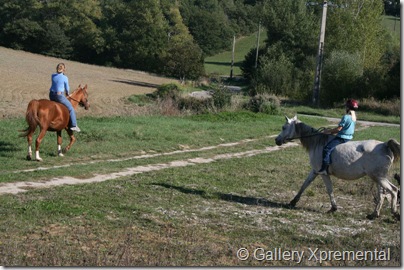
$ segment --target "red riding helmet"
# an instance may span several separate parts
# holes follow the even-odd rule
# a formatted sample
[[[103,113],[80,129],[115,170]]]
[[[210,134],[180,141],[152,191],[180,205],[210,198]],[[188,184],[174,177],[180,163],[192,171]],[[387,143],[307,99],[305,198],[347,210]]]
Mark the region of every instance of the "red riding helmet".
[[[358,109],[358,102],[354,99],[350,99],[346,101],[346,107],[351,110],[355,110]]]

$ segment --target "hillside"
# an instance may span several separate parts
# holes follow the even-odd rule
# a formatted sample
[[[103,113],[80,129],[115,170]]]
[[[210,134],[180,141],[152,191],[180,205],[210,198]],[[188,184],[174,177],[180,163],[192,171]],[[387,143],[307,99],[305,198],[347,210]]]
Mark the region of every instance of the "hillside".
[[[96,66],[50,57],[0,47],[0,118],[20,117],[24,116],[27,104],[32,99],[39,99],[43,98],[48,99],[48,93],[50,85],[50,76],[55,70],[56,65],[60,62],[65,62],[67,69],[66,74],[68,75],[71,90],[76,89],[79,84],[87,84],[89,89],[89,99],[91,106],[89,112],[79,108],[77,111],[78,117],[87,115],[96,116],[126,115],[136,113],[137,108],[133,105],[124,102],[129,95],[153,92],[157,85],[176,81],[172,79],[160,77],[143,72]]]

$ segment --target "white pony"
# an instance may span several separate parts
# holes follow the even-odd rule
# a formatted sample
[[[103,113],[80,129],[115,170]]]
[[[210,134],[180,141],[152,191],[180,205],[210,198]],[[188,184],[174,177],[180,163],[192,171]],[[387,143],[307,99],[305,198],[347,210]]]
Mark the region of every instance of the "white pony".
[[[329,174],[341,179],[348,180],[358,179],[366,175],[378,184],[378,197],[375,209],[372,214],[367,216],[370,219],[378,217],[384,200],[383,193],[384,190],[391,194],[391,210],[394,216],[399,219],[400,215],[397,211],[397,198],[399,189],[395,186],[387,179],[389,170],[394,160],[400,159],[400,145],[395,139],[391,139],[385,143],[376,140],[352,141],[338,145],[333,151],[331,155],[332,164],[328,167],[329,175],[322,175],[321,176],[325,185],[330,198],[331,204],[330,212],[337,211],[337,205],[334,197],[332,184]],[[327,135],[301,122],[295,117],[290,119],[286,116],[286,124],[282,127],[282,131],[275,140],[276,144],[279,146],[294,139],[300,139],[302,146],[309,152],[310,163],[312,168],[307,178],[304,182],[298,193],[290,203],[293,208],[296,204],[304,191],[318,175],[316,172],[320,169],[322,162],[322,153],[324,147],[335,135]]]

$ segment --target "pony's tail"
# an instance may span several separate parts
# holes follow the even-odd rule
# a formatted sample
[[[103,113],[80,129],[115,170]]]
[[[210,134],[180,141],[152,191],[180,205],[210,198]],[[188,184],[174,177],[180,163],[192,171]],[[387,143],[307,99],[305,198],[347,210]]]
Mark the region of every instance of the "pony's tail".
[[[39,101],[37,100],[32,100],[28,105],[26,113],[26,122],[28,123],[28,127],[26,129],[22,130],[20,130],[21,134],[18,136],[22,137],[26,137],[29,133],[33,133],[36,129],[36,128],[39,123],[38,113]]]
[[[385,143],[390,150],[392,151],[394,158],[394,162],[399,160],[400,159],[400,155],[401,147],[399,143],[394,139],[390,139]]]

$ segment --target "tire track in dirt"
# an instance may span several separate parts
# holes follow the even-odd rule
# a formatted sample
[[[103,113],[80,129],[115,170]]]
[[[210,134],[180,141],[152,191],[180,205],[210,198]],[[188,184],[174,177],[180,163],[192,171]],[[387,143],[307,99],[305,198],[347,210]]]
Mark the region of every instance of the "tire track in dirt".
[[[28,191],[34,188],[47,188],[65,185],[73,185],[93,183],[116,179],[122,177],[154,171],[156,171],[171,168],[185,167],[200,164],[208,164],[217,161],[238,158],[242,158],[265,154],[285,148],[290,147],[298,146],[298,143],[290,143],[280,146],[267,147],[263,149],[245,151],[236,153],[224,154],[219,154],[209,158],[199,158],[201,157],[187,159],[177,160],[166,163],[162,163],[145,165],[128,168],[119,172],[108,174],[96,175],[90,178],[82,179],[71,177],[54,178],[47,181],[39,182],[17,182],[1,184],[0,187],[0,195],[5,194],[16,194]],[[204,149],[212,149],[216,146],[207,147]]]

